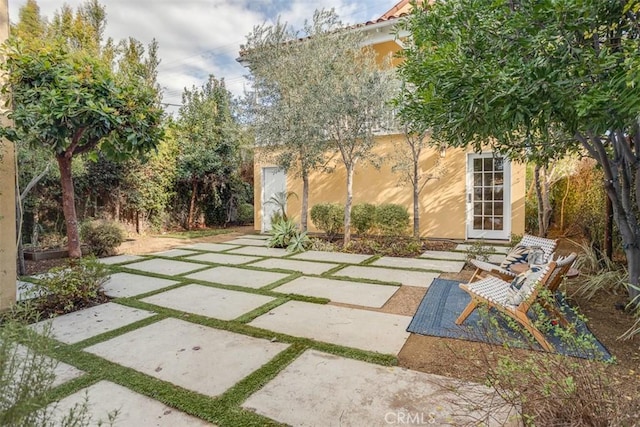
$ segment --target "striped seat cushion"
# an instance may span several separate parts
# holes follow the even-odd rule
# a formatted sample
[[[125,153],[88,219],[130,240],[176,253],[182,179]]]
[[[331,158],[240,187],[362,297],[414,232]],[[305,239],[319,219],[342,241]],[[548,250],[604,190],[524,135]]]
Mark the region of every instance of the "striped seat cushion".
[[[511,250],[503,261],[499,266],[504,269],[509,269],[510,265],[521,263],[526,263],[527,261],[530,250],[530,247],[526,246],[518,245]]]

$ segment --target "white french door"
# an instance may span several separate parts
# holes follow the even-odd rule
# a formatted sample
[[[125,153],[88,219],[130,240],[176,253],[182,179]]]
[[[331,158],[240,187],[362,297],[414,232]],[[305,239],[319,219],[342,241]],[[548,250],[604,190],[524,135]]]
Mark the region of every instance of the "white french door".
[[[276,211],[280,209],[278,205],[273,203],[266,203],[277,193],[281,193],[286,191],[286,175],[285,171],[277,167],[264,167],[262,170],[262,196],[261,200],[262,206],[262,218],[261,231],[266,232],[271,230],[271,217]]]
[[[469,154],[467,165],[467,238],[502,239],[509,239],[511,231],[511,201],[510,164],[508,160],[493,153],[483,153],[481,154]]]

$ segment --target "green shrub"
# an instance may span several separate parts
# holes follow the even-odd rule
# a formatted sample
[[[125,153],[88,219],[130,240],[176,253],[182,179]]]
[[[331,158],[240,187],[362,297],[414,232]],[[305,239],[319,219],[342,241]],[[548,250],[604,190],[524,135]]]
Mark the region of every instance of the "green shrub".
[[[480,260],[478,261],[488,262],[491,254],[495,253],[496,250],[495,247],[488,245],[482,238],[473,242],[470,247],[466,251],[466,259],[467,261],[475,259]]]
[[[102,287],[109,277],[109,271],[108,267],[97,261],[95,257],[87,257],[81,259],[68,261],[68,265],[60,267],[55,267],[42,276],[31,291],[36,298],[35,307],[37,311],[54,313],[59,314],[73,311],[80,308],[93,305],[97,302],[101,302],[104,297],[102,293]]]
[[[98,256],[105,256],[114,255],[117,249],[124,241],[126,236],[123,230],[116,222],[104,220],[94,220],[83,223],[81,227],[81,238],[83,243],[87,245],[92,253]]]
[[[381,234],[387,236],[396,236],[405,235],[409,226],[410,216],[406,208],[406,207],[396,204],[385,203],[376,207],[375,212],[376,225],[380,233]]]
[[[326,233],[329,238],[335,237],[338,233],[342,231],[344,223],[344,211],[342,206],[336,203],[324,203],[322,204],[318,204],[313,206],[310,213],[311,219],[316,228]]]
[[[24,324],[6,315],[0,324],[0,426],[87,426],[92,424],[87,401],[74,405],[69,411],[56,414],[54,406],[45,406],[51,401],[51,392],[54,387],[56,360],[45,355],[52,351],[55,344],[52,338],[50,327],[46,327],[37,334]]]
[[[374,226],[376,222],[376,209],[375,205],[371,204],[357,204],[353,206],[351,214],[351,223],[357,233],[361,235],[370,232]]]
[[[243,224],[252,224],[254,221],[254,206],[249,203],[243,203],[238,206],[237,211],[237,219],[238,223]]]
[[[280,220],[279,222],[273,223],[271,231],[269,232],[271,236],[268,241],[268,247],[285,248],[290,252],[297,252],[304,251],[311,244],[306,232],[300,232],[296,223],[292,219]]]

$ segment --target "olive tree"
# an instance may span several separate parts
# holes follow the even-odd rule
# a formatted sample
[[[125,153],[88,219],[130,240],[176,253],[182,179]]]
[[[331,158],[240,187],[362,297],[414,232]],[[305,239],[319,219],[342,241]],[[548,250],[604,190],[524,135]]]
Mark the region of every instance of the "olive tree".
[[[247,45],[243,47],[243,58],[251,69],[257,104],[254,109],[254,121],[258,143],[275,147],[279,150],[277,160],[283,168],[296,168],[303,181],[303,196],[301,217],[302,227],[306,227],[308,206],[309,172],[327,164],[327,154],[337,153],[346,170],[346,196],[344,221],[345,245],[350,239],[350,217],[353,194],[353,178],[356,165],[369,157],[375,142],[374,129],[390,110],[387,101],[391,99],[394,86],[389,62],[378,63],[376,51],[366,46],[365,35],[361,28],[346,28],[333,10],[315,11],[312,21],[307,21],[302,31],[295,31],[285,24],[257,27],[247,39]]]

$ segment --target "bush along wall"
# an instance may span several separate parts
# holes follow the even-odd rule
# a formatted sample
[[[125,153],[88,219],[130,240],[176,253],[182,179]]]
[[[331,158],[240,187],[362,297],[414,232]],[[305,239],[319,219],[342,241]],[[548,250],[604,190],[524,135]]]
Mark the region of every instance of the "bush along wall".
[[[401,205],[388,203],[376,205],[366,203],[353,205],[351,219],[353,228],[360,235],[405,236],[410,226],[410,216],[407,208]],[[342,231],[344,222],[344,206],[334,203],[315,204],[311,209],[311,219],[315,227],[326,234],[330,239]]]

